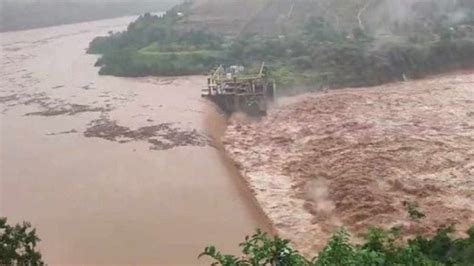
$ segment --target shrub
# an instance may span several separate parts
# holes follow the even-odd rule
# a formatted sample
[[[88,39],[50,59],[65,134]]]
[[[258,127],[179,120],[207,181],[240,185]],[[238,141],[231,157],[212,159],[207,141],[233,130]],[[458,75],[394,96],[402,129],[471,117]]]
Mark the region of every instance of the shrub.
[[[231,255],[223,255],[212,246],[205,248],[204,252],[199,255],[199,257],[206,256],[213,258],[216,262],[214,265],[232,266],[261,265],[273,265],[277,266],[296,265],[309,265],[310,262],[293,249],[289,247],[289,240],[284,240],[278,237],[270,237],[266,234],[258,230],[255,234],[250,237],[246,237],[244,242],[240,244],[241,249],[244,256],[238,257]]]
[[[12,226],[7,224],[7,218],[0,218],[0,265],[44,265],[44,262],[42,261],[40,252],[36,250],[37,245],[40,240],[36,235],[36,230],[31,228],[30,224],[26,222]]]
[[[390,265],[423,265],[427,266],[444,265],[474,265],[474,227],[468,231],[469,238],[454,239],[450,237],[452,227],[440,228],[436,235],[431,238],[419,236],[404,243],[400,238],[400,232],[398,228],[387,231],[377,228],[369,229],[363,244],[357,245],[350,243],[348,234],[343,230],[335,233],[317,257],[309,260],[304,257],[296,250],[290,247],[288,240],[284,240],[278,237],[272,237],[260,231],[250,237],[246,237],[244,242],[240,244],[242,251],[242,256],[227,255],[220,253],[214,246],[207,247],[199,257],[206,256],[211,258],[215,261],[213,265],[234,266],[259,266],[270,265],[301,266],[329,266],[338,265],[343,266]]]

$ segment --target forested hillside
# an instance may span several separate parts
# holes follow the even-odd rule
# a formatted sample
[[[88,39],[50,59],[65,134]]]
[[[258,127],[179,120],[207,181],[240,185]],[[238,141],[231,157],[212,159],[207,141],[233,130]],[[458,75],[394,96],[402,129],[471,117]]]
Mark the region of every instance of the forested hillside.
[[[446,1],[424,0],[404,0],[400,1],[378,0],[241,0],[197,0],[187,2],[171,10],[163,17],[144,16],[129,26],[128,31],[97,39],[91,44],[90,52],[104,54],[98,65],[102,66],[101,73],[124,76],[163,75],[180,75],[205,73],[217,64],[226,63],[250,65],[265,61],[271,66],[279,83],[285,87],[308,86],[315,88],[326,86],[357,86],[378,84],[389,81],[416,78],[426,75],[474,65],[474,2],[468,0]]]
[[[157,12],[166,10],[180,1],[176,0],[146,1],[142,0],[135,1],[131,0],[117,1],[119,0],[105,0],[101,1],[85,0],[81,1],[77,0],[64,0],[60,1],[54,0],[44,0],[40,1],[28,0],[0,0],[0,32],[7,31],[21,30],[42,27],[72,23],[130,15],[136,15],[148,12]]]
[[[377,34],[405,34],[396,28],[403,27],[403,30],[432,30],[435,25],[443,20],[450,23],[455,23],[473,16],[474,2],[469,0],[445,0],[441,1],[429,0],[401,0],[397,1],[379,0],[245,0],[238,1],[233,0],[195,0],[187,22],[195,27],[200,25],[213,26],[217,24],[223,25],[227,24],[229,28],[240,33],[253,33],[280,34],[290,32],[301,26],[311,17],[318,17],[323,19],[337,31],[346,32],[358,28]],[[220,28],[209,28],[214,31]]]

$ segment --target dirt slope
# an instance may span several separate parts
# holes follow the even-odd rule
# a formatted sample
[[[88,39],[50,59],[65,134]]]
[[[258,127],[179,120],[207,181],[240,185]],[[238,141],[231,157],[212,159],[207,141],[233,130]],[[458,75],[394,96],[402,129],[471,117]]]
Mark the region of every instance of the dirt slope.
[[[228,128],[224,141],[225,148],[237,164],[252,188],[258,201],[281,235],[292,240],[297,247],[308,253],[318,250],[334,230],[344,225],[352,233],[362,233],[368,225],[387,227],[402,226],[407,235],[414,233],[431,233],[438,225],[455,223],[461,231],[474,224],[474,73],[458,73],[447,76],[370,88],[340,90],[301,96],[276,107],[260,122],[234,118]],[[404,201],[417,202],[427,217],[421,224],[410,221],[402,205]]]

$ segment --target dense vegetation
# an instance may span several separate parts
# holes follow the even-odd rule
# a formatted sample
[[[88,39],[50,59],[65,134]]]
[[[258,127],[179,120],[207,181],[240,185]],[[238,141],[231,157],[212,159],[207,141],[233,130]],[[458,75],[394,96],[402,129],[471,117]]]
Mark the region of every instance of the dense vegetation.
[[[474,3],[462,0],[447,10],[436,1],[421,1],[412,7],[412,17],[417,18],[393,22],[382,31],[380,28],[353,24],[352,28],[336,26],[327,16],[309,15],[302,24],[295,23],[287,25],[284,31],[271,34],[262,34],[247,32],[234,36],[208,32],[190,27],[183,27],[188,21],[187,13],[192,13],[193,4],[189,3],[177,6],[162,17],[147,15],[141,17],[129,26],[127,31],[120,33],[114,33],[107,37],[99,37],[91,43],[89,52],[103,54],[97,65],[102,66],[100,73],[121,76],[174,75],[203,74],[218,64],[226,63],[252,65],[265,61],[273,68],[271,72],[280,84],[289,87],[293,85],[307,85],[312,87],[335,86],[357,86],[378,84],[389,81],[420,77],[425,75],[474,65]]]
[[[334,234],[319,254],[310,260],[303,256],[296,250],[290,247],[289,241],[277,237],[271,237],[260,231],[250,237],[246,237],[245,242],[240,243],[243,256],[225,255],[218,251],[212,246],[207,247],[198,257],[206,256],[215,260],[213,265],[234,266],[264,266],[268,265],[279,266],[332,266],[336,265],[345,266],[393,266],[399,265],[428,266],[469,266],[474,264],[474,226],[467,231],[467,238],[452,239],[451,235],[454,231],[453,225],[440,228],[432,238],[419,235],[409,240],[403,240],[403,227],[394,227],[388,231],[378,228],[369,228],[362,244],[352,244],[348,233],[342,230]],[[425,216],[423,212],[419,210],[416,203],[410,202],[404,202],[404,206],[408,216],[414,223],[420,223]]]
[[[123,1],[111,0],[96,1],[88,0],[68,0],[64,1],[48,0],[37,1],[31,0],[0,0],[0,32],[9,31],[20,30],[86,21],[130,15],[141,14],[147,12],[159,12],[167,9],[173,4],[177,3],[177,0],[153,1],[139,1],[127,0]]]
[[[387,231],[379,229],[370,229],[366,236],[363,244],[357,245],[351,244],[348,235],[344,230],[334,234],[325,247],[317,256],[311,260],[306,259],[300,253],[289,246],[289,242],[278,237],[271,237],[259,231],[252,236],[247,238],[240,246],[243,254],[241,256],[227,255],[221,253],[212,246],[206,248],[200,256],[208,256],[215,260],[215,265],[232,266],[262,266],[266,265],[283,266],[332,266],[336,265],[345,266],[359,266],[374,265],[387,266],[404,265],[437,266],[446,265],[469,266],[474,264],[474,228],[468,231],[468,238],[453,239],[450,235],[452,228],[446,227],[438,230],[436,235],[430,238],[419,236],[405,242],[400,240],[398,229]]]
[[[175,26],[177,21],[181,19],[177,11],[167,13],[162,17],[146,14],[128,26],[127,31],[120,33],[112,33],[107,37],[98,37],[90,45],[89,52],[103,54],[103,56],[96,64],[102,66],[99,74],[106,74],[122,76],[167,75],[186,75],[203,73],[222,59],[222,49],[223,37],[216,34],[198,31],[181,32]]]
[[[13,226],[8,224],[6,218],[0,218],[0,265],[44,265],[40,253],[37,249],[37,245],[40,240],[36,234],[36,230],[31,228],[30,224],[25,222],[21,224],[18,224]]]

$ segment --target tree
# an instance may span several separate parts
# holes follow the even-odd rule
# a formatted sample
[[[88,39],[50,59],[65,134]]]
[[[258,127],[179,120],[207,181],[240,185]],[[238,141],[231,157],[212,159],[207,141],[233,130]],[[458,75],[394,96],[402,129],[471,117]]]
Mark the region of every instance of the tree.
[[[240,244],[244,257],[238,257],[231,255],[226,255],[222,254],[213,246],[207,247],[198,257],[207,256],[213,258],[216,262],[211,265],[234,266],[252,266],[269,265],[276,266],[299,265],[310,265],[310,262],[288,245],[290,241],[275,237],[271,237],[259,230],[255,234],[250,237],[246,237],[244,242]]]
[[[0,218],[0,265],[44,265],[40,252],[36,250],[37,245],[40,240],[37,236],[35,228],[31,228],[31,224],[26,222],[12,226],[7,223],[7,218]]]

